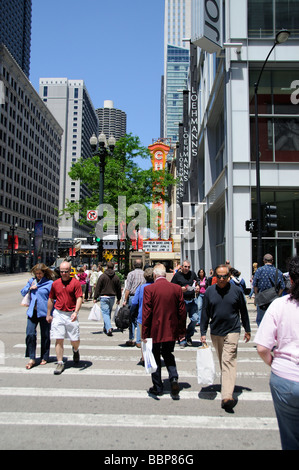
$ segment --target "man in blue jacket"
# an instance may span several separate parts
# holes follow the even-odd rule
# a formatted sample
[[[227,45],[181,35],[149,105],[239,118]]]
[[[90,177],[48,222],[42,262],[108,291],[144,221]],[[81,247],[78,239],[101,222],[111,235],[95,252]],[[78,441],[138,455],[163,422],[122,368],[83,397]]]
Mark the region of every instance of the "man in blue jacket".
[[[263,260],[264,266],[258,268],[254,275],[253,282],[253,286],[255,294],[262,292],[275,286],[276,287],[277,295],[280,297],[285,287],[285,285],[282,272],[273,266],[273,256],[270,254],[265,254]],[[256,302],[257,310],[256,324],[259,326],[263,318],[266,311],[270,304],[258,305]]]

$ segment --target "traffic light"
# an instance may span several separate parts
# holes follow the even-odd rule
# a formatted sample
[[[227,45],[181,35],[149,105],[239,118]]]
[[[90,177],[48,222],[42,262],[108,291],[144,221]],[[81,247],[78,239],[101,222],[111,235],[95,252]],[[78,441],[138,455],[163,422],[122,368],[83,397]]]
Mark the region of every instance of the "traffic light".
[[[257,232],[257,220],[255,219],[250,219],[245,222],[245,225],[246,231],[253,233]]]
[[[277,229],[277,206],[275,205],[266,204],[265,210],[266,212],[266,217],[265,215],[266,223],[266,230],[268,231],[272,231]]]
[[[100,237],[96,237],[95,239],[98,244],[101,240],[101,238]]]

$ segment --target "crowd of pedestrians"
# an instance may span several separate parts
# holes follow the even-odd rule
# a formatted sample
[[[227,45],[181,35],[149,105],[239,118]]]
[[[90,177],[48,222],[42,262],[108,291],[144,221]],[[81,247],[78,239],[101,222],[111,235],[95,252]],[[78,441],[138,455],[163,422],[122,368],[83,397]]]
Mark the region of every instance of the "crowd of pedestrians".
[[[147,393],[155,396],[163,394],[163,384],[161,376],[161,356],[168,371],[172,398],[178,399],[180,388],[174,352],[176,341],[180,348],[194,346],[192,340],[196,327],[200,327],[200,343],[195,346],[206,346],[208,328],[219,363],[221,374],[221,407],[229,413],[235,406],[234,391],[236,379],[238,343],[243,326],[245,343],[251,340],[251,331],[246,298],[246,284],[239,271],[231,266],[228,260],[210,271],[208,277],[203,269],[194,272],[188,259],[175,266],[171,281],[166,280],[166,267],[161,263],[143,270],[142,259],[135,259],[132,271],[128,274],[123,292],[112,262],[108,262],[106,268],[93,266],[90,271],[82,268],[76,277],[71,277],[71,265],[67,262],[62,262],[56,275],[45,265],[39,264],[32,269],[32,277],[21,291],[22,296],[31,295],[27,310],[26,355],[30,359],[26,366],[28,370],[36,365],[36,347],[37,327],[40,323],[41,337],[41,353],[40,364],[45,365],[49,360],[50,340],[55,340],[57,364],[54,375],[62,374],[65,366],[63,355],[65,337],[70,340],[73,348],[73,362],[78,363],[80,359],[79,349],[80,343],[79,311],[84,300],[99,301],[104,323],[104,332],[111,337],[113,333],[111,315],[114,304],[130,306],[131,319],[126,346],[140,348],[150,337],[153,342],[153,354],[157,368],[152,374],[152,386]],[[288,273],[284,274],[274,266],[272,254],[265,254],[264,265],[259,267],[254,263],[249,300],[254,296],[257,312],[256,321],[258,328],[254,341],[257,345],[257,352],[271,368],[270,386],[278,422],[283,449],[299,449],[299,256],[290,261]],[[144,365],[144,359],[142,355],[138,364]]]

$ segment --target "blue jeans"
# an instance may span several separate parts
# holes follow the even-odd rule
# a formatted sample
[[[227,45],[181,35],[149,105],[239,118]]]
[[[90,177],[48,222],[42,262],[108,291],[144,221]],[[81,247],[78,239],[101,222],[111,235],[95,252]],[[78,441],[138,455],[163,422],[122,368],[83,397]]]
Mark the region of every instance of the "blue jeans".
[[[35,360],[36,358],[37,329],[38,323],[40,324],[41,338],[41,358],[48,362],[49,358],[50,344],[50,324],[46,321],[46,317],[42,317],[38,318],[37,314],[35,309],[32,318],[27,317],[26,340],[26,350],[25,357],[29,357],[30,359]]]
[[[194,334],[196,325],[198,321],[198,307],[197,303],[195,299],[191,300],[193,301],[185,301],[186,310],[188,315],[190,319],[190,322],[187,329],[186,336],[186,341],[181,341],[182,344],[187,343],[185,342],[191,339],[191,338]]]
[[[199,294],[198,299],[197,297],[198,313],[198,322],[196,323],[200,323],[201,317],[202,308],[203,304],[203,300],[204,294]]]
[[[282,378],[276,375],[272,371],[270,379],[270,387],[278,423],[280,434],[282,450],[299,450],[299,383]]]
[[[101,296],[103,297],[100,297],[100,305],[103,317],[104,323],[104,327],[107,333],[112,327],[111,326],[111,313],[115,300],[115,296],[105,297]]]
[[[137,323],[138,311],[138,307],[137,305],[137,310],[135,318],[132,321],[129,328],[129,340],[131,340],[133,341],[135,337],[135,328],[136,330],[136,343],[141,343],[141,336],[140,329]],[[128,302],[128,306],[131,308],[133,298],[135,297],[133,296],[129,296]]]
[[[263,307],[255,306],[257,307],[257,311],[256,322],[258,326],[259,326],[263,318],[268,307],[268,306],[265,308],[261,308]]]

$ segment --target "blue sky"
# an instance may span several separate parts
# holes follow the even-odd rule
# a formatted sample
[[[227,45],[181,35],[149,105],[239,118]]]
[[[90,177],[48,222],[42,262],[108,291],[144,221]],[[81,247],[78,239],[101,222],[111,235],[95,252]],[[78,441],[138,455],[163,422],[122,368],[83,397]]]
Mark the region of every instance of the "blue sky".
[[[39,87],[39,78],[52,77],[66,77],[70,79],[83,79],[95,108],[103,107],[104,100],[113,100],[115,108],[125,111],[127,115],[127,131],[140,138],[142,145],[152,145],[152,139],[160,138],[160,105],[161,77],[163,73],[164,25],[164,0],[33,0],[30,80],[37,92]]]

